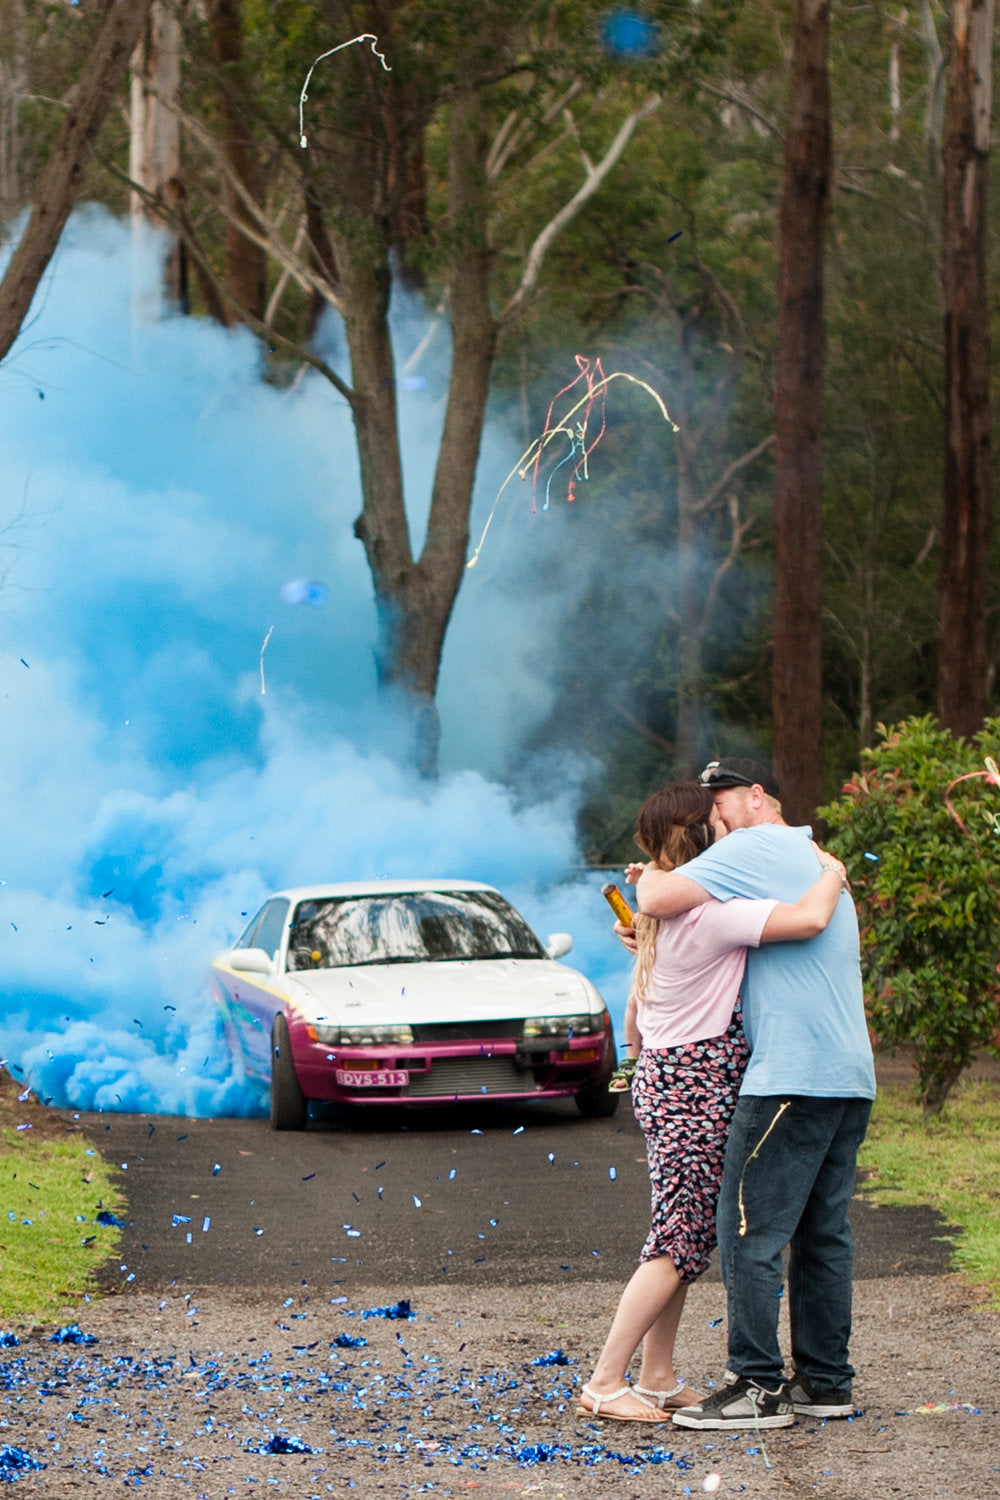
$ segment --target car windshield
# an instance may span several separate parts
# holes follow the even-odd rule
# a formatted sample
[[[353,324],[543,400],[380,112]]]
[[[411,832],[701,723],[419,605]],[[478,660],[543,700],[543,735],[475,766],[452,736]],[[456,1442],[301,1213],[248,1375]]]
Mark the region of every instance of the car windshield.
[[[526,923],[498,892],[489,891],[425,891],[413,893],[335,897],[302,901],[295,911],[289,937],[287,967],[291,970],[378,964],[470,959],[545,958],[545,951]]]

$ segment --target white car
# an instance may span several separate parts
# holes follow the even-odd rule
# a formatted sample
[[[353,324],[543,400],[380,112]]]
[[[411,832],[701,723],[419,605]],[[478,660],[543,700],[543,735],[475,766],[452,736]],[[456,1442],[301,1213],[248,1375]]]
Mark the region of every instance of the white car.
[[[291,889],[273,895],[253,918],[234,947],[213,961],[212,980],[230,1046],[241,1057],[247,1076],[270,1084],[271,1125],[279,1130],[304,1128],[310,1100],[370,1105],[440,1103],[481,1099],[527,1100],[572,1096],[585,1116],[610,1116],[619,1100],[607,1087],[616,1059],[611,1019],[599,992],[581,973],[556,961],[572,947],[568,934],[551,934],[544,946],[498,890],[476,881],[378,881]]]

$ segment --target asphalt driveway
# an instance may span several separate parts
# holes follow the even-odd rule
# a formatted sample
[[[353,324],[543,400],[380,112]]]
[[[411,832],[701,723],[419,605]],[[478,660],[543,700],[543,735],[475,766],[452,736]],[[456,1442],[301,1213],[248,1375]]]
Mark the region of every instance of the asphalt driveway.
[[[153,1290],[176,1283],[256,1288],[333,1279],[345,1286],[380,1281],[478,1285],[624,1281],[631,1274],[648,1225],[648,1183],[641,1135],[627,1106],[612,1120],[583,1120],[570,1102],[547,1105],[356,1113],[349,1118],[315,1122],[304,1132],[274,1133],[265,1120],[192,1120],[159,1116],[83,1116],[81,1121],[123,1181],[129,1203],[119,1258],[105,1269],[104,1284],[109,1289]],[[929,1208],[875,1208],[860,1190],[853,1205],[858,1278],[935,1274],[948,1267],[947,1225]]]

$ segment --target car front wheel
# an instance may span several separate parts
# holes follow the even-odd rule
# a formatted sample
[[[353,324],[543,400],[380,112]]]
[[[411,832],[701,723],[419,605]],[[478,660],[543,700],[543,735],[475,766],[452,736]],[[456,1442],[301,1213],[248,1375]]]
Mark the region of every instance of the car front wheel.
[[[294,1067],[287,1024],[283,1016],[279,1015],[274,1021],[271,1040],[272,1057],[271,1061],[270,1122],[274,1130],[302,1130],[306,1125],[308,1105],[299,1083]]]
[[[617,1112],[621,1096],[619,1093],[611,1093],[608,1089],[608,1077],[602,1076],[583,1085],[574,1095],[576,1105],[580,1113],[586,1118],[610,1118]]]

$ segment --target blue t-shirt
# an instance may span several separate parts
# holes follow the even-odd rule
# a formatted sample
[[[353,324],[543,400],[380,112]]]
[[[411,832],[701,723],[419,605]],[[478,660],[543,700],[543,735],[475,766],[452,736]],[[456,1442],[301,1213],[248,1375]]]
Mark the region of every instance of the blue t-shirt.
[[[844,892],[825,931],[810,940],[767,943],[749,951],[743,989],[743,1022],[752,1053],[740,1092],[749,1095],[796,1095],[875,1098],[874,1063],[864,1011],[857,918],[852,899]],[[733,831],[682,868],[681,873],[718,899],[771,897],[793,903],[816,881],[820,872],[807,828],[766,825]]]

